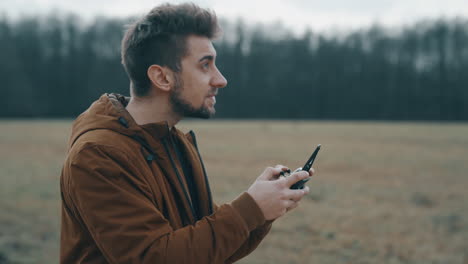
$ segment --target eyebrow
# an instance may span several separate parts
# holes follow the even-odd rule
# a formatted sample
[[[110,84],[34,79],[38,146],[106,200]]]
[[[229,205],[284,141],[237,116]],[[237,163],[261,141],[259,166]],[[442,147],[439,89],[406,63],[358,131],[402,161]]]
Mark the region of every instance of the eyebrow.
[[[214,61],[212,60],[214,60],[214,56],[210,55],[207,55],[203,57],[198,61],[200,62],[204,60]]]

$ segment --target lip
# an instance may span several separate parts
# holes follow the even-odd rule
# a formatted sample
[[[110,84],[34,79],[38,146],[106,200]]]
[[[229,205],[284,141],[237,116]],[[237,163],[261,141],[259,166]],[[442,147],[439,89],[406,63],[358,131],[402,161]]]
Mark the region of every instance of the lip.
[[[216,102],[216,95],[210,95],[206,97],[210,100],[212,100],[213,104],[213,106]]]
[[[207,97],[213,97],[217,96],[218,92],[217,89],[212,89],[211,92],[213,93],[209,93]]]

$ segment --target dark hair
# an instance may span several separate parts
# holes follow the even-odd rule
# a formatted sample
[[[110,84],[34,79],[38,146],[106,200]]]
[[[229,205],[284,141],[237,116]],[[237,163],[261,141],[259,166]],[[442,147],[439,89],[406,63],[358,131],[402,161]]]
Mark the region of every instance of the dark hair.
[[[219,31],[219,27],[216,15],[211,11],[199,7],[194,4],[188,3],[176,5],[166,4],[155,7],[143,18],[130,25],[125,34],[122,41],[121,59],[126,72],[130,79],[132,89],[136,96],[144,96],[148,94],[150,86],[150,81],[147,75],[147,70],[151,65],[156,64],[169,67],[172,71],[181,72],[181,60],[188,52],[186,46],[186,36],[193,35],[203,36],[212,39],[216,36]]]

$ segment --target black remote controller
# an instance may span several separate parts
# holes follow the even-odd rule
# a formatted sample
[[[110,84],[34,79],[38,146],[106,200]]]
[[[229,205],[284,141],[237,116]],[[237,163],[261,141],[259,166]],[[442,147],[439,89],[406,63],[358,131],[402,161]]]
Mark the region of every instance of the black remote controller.
[[[309,172],[319,151],[321,147],[321,144],[319,144],[316,148],[315,150],[302,168],[300,168],[293,172],[295,172],[300,171],[302,171],[300,170]],[[301,180],[293,184],[290,188],[291,189],[303,189],[306,182],[307,182],[311,179],[309,178],[307,179]],[[291,175],[290,171],[286,171],[286,172],[283,171],[279,174],[282,176],[286,176],[286,177]]]

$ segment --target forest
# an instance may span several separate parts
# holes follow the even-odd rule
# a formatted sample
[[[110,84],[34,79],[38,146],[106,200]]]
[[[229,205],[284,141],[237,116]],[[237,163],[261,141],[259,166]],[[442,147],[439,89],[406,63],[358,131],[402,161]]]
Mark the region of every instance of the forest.
[[[214,42],[218,54],[217,65],[230,83],[218,95],[217,118],[242,119],[303,119],[338,120],[401,120],[468,121],[468,18],[440,18],[423,20],[411,24],[391,27],[375,24],[366,28],[320,32],[309,30],[299,34],[279,23],[267,24],[247,24],[241,20],[235,21],[221,20],[224,34]],[[3,105],[0,111],[0,118],[64,118],[75,117],[82,112],[103,93],[129,94],[129,81],[120,62],[120,42],[126,27],[134,18],[121,19],[97,17],[92,21],[86,22],[76,15],[52,14],[40,17],[23,17],[16,20],[0,15],[0,89]]]

